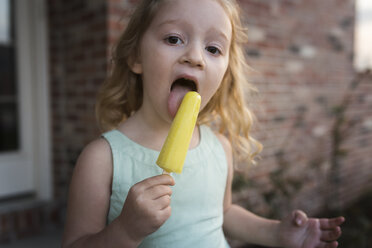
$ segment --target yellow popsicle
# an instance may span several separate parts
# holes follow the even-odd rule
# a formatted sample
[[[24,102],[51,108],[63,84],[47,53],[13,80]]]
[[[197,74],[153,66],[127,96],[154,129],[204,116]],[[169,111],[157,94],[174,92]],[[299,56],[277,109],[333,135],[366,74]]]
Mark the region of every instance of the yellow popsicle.
[[[199,111],[201,99],[200,95],[196,92],[190,90],[184,97],[175,117],[173,121],[167,137],[158,158],[156,163],[160,167],[165,171],[169,173],[172,172],[181,173],[183,168],[184,163],[191,139],[196,122]]]

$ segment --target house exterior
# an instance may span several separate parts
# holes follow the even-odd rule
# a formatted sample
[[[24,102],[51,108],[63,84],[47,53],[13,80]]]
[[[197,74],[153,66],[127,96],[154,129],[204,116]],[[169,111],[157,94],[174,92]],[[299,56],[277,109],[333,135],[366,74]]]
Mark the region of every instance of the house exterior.
[[[283,215],[292,208],[299,207],[312,214],[319,213],[325,207],[339,207],[349,204],[371,187],[372,117],[371,78],[364,78],[357,88],[349,88],[350,84],[357,76],[353,67],[353,43],[355,12],[355,0],[285,0],[281,1],[259,0],[239,0],[249,38],[246,48],[246,56],[251,68],[251,81],[259,91],[259,97],[248,96],[251,105],[257,116],[257,124],[253,133],[265,146],[258,165],[249,167],[237,175],[234,200],[259,214],[279,216],[269,208],[276,207]],[[112,48],[125,26],[131,11],[138,1],[124,0],[8,0],[7,15],[9,36],[0,41],[0,138],[0,242],[26,235],[40,228],[47,222],[62,224],[68,192],[68,186],[77,157],[85,145],[101,135],[95,120],[94,107],[97,91],[109,72]],[[334,112],[334,107],[344,106],[345,95],[350,97],[344,116],[354,124],[348,128],[349,137],[345,135],[343,123],[335,126],[340,112]],[[327,198],[337,195],[336,206],[329,206]],[[334,138],[338,127],[342,128],[341,140]],[[347,155],[335,155],[334,150],[348,151]],[[280,179],[287,186],[284,190],[276,179]]]

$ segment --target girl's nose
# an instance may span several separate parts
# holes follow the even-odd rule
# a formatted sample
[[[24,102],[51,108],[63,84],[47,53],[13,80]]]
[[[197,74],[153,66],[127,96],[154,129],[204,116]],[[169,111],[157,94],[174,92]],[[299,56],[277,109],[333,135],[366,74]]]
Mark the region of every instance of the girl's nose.
[[[186,64],[190,66],[199,68],[200,69],[204,69],[205,65],[204,57],[203,55],[204,49],[201,48],[197,45],[196,44],[192,45],[190,44],[186,49],[184,53],[180,59],[180,61],[182,64]]]

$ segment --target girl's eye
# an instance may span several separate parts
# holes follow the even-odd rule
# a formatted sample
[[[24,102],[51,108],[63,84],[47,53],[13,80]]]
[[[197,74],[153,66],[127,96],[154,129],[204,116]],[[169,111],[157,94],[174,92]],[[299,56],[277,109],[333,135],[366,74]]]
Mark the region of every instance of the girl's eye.
[[[218,55],[221,54],[221,50],[214,46],[209,46],[205,48],[207,49],[206,50],[212,54],[214,55]]]
[[[165,41],[170,44],[173,45],[177,45],[182,44],[182,41],[179,37],[175,36],[170,36],[166,38]]]

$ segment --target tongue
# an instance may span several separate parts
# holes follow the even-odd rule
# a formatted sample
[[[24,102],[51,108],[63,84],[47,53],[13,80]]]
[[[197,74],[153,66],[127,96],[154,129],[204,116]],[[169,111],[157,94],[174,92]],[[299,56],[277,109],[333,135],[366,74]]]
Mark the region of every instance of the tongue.
[[[168,111],[170,115],[174,118],[181,103],[183,98],[190,89],[190,88],[180,85],[174,85],[174,86],[171,91],[168,100]]]

